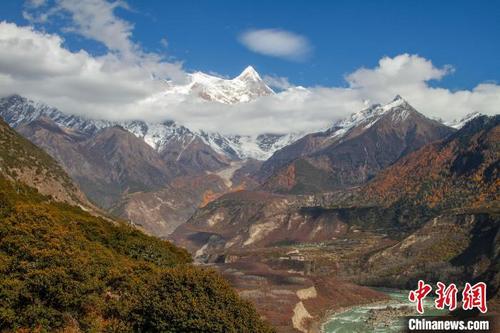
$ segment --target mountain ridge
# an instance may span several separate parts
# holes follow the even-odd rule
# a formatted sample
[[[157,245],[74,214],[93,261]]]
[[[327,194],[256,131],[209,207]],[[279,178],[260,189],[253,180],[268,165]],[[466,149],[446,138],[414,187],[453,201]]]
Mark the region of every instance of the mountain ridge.
[[[384,204],[393,203],[401,199],[402,195],[417,203],[431,206],[442,205],[442,209],[451,206],[468,207],[473,210],[483,207],[500,209],[498,205],[500,198],[498,193],[500,166],[500,115],[494,116],[477,116],[468,122],[459,130],[443,140],[427,145],[404,157],[380,173],[368,184],[364,187],[363,194],[366,200],[378,200]]]
[[[353,114],[349,118],[337,122],[328,130],[307,135],[293,143],[274,153],[272,157],[265,161],[256,176],[263,182],[263,189],[280,192],[302,193],[325,191],[359,185],[373,177],[378,172],[403,156],[427,143],[444,138],[455,130],[426,117],[413,108],[409,103],[398,95],[393,101],[385,105],[375,105]]]
[[[152,123],[137,120],[133,121],[117,121],[95,120],[68,114],[42,103],[33,101],[18,95],[13,95],[6,97],[0,98],[0,115],[10,126],[14,128],[42,117],[48,117],[61,127],[73,129],[89,136],[95,135],[99,131],[107,127],[120,126],[144,141],[154,149],[161,152],[171,141],[188,143],[194,138],[198,138],[214,154],[221,155],[232,160],[252,158],[261,160],[265,159],[278,149],[298,138],[296,134],[262,134],[254,136],[224,135],[218,133],[206,132],[202,130],[193,131],[173,121],[167,121]]]

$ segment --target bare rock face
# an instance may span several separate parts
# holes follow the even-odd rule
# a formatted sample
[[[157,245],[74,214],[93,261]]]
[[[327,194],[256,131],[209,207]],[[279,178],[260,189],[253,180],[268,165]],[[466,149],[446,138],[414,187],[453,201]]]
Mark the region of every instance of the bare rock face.
[[[339,123],[327,131],[308,135],[294,143],[278,151],[267,161],[263,165],[258,175],[261,179],[266,179],[262,188],[269,191],[288,193],[313,193],[360,185],[372,178],[383,169],[402,157],[426,144],[443,138],[452,133],[454,130],[436,121],[427,118],[418,112],[401,98],[397,97],[394,101],[384,106],[375,106],[352,115],[350,119]]]

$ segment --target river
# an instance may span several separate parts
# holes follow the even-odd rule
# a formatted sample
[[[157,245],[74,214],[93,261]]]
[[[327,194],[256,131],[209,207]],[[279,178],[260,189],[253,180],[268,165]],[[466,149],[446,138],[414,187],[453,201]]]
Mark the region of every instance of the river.
[[[386,302],[352,307],[345,311],[332,315],[324,325],[323,323],[322,332],[327,333],[362,333],[369,332],[390,333],[403,331],[404,327],[403,321],[395,319],[389,326],[372,326],[366,322],[370,315],[370,310],[374,309],[378,310],[387,308],[389,305],[395,308],[411,306],[415,310],[413,315],[417,314],[414,303],[408,302],[408,291],[404,290],[388,289],[377,289],[383,292],[390,296],[391,300]],[[434,298],[427,297],[424,301],[424,305],[425,315],[441,315],[446,313],[446,311],[434,309]]]

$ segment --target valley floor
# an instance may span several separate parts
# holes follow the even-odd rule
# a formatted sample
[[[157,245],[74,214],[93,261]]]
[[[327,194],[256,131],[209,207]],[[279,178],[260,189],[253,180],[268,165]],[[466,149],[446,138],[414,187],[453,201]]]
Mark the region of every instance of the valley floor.
[[[377,235],[355,231],[350,239],[344,238],[325,243],[319,243],[288,245],[234,251],[230,253],[212,254],[209,266],[217,268],[223,275],[238,291],[242,297],[253,302],[260,314],[281,332],[320,332],[322,323],[334,312],[357,305],[390,300],[385,293],[353,283],[353,279],[345,274],[348,270],[343,269],[353,258],[361,256],[361,252],[366,253],[393,244],[394,242]]]
[[[404,309],[401,300],[401,293],[368,286],[389,287],[398,287],[404,280],[401,275],[409,274],[410,278],[415,270],[412,266],[391,266],[386,262],[403,260],[403,256],[394,260],[394,252],[404,245],[409,251],[419,251],[424,254],[427,250],[421,242],[427,240],[434,244],[439,243],[444,228],[450,228],[448,222],[432,222],[424,235],[414,234],[402,239],[395,239],[382,232],[364,231],[352,226],[343,234],[336,238],[323,242],[299,243],[288,243],[284,242],[261,247],[239,247],[234,249],[222,247],[203,247],[197,250],[195,256],[201,265],[207,265],[217,268],[243,298],[254,303],[260,315],[268,321],[281,333],[303,332],[308,333],[337,331],[330,328],[355,315],[359,323],[359,327],[366,327],[366,320],[371,321],[370,325],[387,325],[387,322],[380,322],[380,318],[390,316],[394,318],[415,313],[414,308]],[[495,300],[491,300],[491,310],[495,311]],[[418,274],[422,276],[427,274],[423,268]],[[388,306],[396,305],[397,309],[393,309]]]

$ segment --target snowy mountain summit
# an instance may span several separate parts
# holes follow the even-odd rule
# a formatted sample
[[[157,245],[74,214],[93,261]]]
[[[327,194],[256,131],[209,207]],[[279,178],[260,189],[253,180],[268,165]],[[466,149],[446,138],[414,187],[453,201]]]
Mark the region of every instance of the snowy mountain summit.
[[[172,85],[167,89],[167,93],[174,93],[186,95],[194,94],[206,100],[227,104],[233,104],[250,101],[263,96],[271,95],[275,93],[270,87],[266,85],[258,73],[252,66],[247,66],[240,75],[232,79],[227,79],[211,75],[201,72],[196,72],[189,75],[189,84],[177,86]]]
[[[405,120],[411,112],[415,111],[411,105],[403,98],[398,94],[391,102],[384,105],[378,104],[374,104],[367,108],[357,112],[353,113],[347,118],[336,121],[331,128],[327,131],[332,138],[339,138],[346,134],[350,130],[357,127],[369,128],[378,121],[386,114],[390,113],[394,122],[400,122]]]
[[[473,119],[482,115],[481,113],[477,112],[472,112],[461,118],[455,119],[451,121],[447,122],[444,122],[444,124],[450,127],[452,127],[456,129],[458,129],[462,128],[465,124]]]

